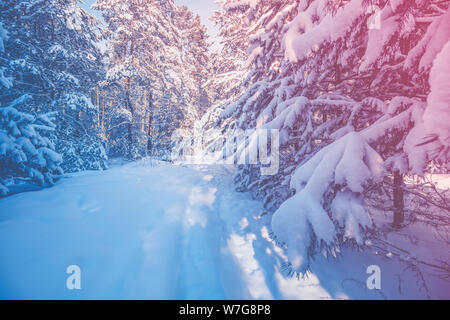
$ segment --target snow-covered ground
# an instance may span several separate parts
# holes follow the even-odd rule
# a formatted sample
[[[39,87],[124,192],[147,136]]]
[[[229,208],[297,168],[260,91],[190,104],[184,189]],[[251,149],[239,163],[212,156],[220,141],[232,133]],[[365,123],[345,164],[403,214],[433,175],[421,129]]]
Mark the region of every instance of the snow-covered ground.
[[[283,250],[270,241],[266,226],[269,222],[260,203],[251,199],[248,194],[235,192],[232,185],[232,176],[230,168],[209,166],[184,167],[149,161],[114,166],[108,171],[79,173],[60,181],[52,188],[18,194],[0,200],[0,298],[115,299],[323,299],[450,298],[450,282],[435,276],[433,270],[418,265],[419,270],[399,260],[395,254],[373,254],[376,249],[357,252],[348,247],[337,259],[318,257],[312,262],[312,273],[303,279],[285,277],[282,267],[285,258]],[[77,264],[81,269],[81,290],[66,289],[66,267]],[[379,265],[381,269],[381,290],[369,290],[366,285],[368,265]],[[443,249],[426,242],[428,254]],[[423,276],[427,287],[420,281]],[[436,257],[443,252],[435,252]]]

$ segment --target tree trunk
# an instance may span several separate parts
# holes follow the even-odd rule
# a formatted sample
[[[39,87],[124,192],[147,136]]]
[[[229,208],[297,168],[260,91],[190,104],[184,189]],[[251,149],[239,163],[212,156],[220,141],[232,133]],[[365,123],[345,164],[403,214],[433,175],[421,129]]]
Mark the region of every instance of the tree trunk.
[[[133,129],[134,113],[134,109],[131,102],[130,98],[129,85],[126,89],[126,101],[127,109],[130,111],[131,115],[131,120],[129,124],[128,122],[128,134],[127,138],[128,140],[128,144],[129,156],[132,156],[131,152],[133,149]]]
[[[403,176],[398,170],[395,170],[394,173],[393,200],[394,209],[393,224],[394,227],[400,227],[400,225],[404,220],[404,204],[403,181]]]
[[[147,147],[147,151],[149,155],[151,154],[152,144],[153,133],[152,130],[152,111],[150,108],[149,112],[148,121],[148,138]],[[150,105],[151,107],[151,102]]]

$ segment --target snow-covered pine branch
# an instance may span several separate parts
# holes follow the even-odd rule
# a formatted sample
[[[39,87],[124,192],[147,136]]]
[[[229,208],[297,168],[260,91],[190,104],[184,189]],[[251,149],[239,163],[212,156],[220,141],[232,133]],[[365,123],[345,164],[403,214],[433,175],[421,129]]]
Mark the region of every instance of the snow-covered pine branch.
[[[91,99],[95,84],[104,77],[102,55],[99,45],[102,36],[94,17],[79,7],[76,0],[60,1],[29,0],[19,1],[6,0],[0,3],[0,18],[9,37],[3,39],[4,50],[0,54],[0,80],[8,89],[0,89],[0,102],[5,106],[10,106],[15,99],[25,96],[31,97],[27,104],[22,104],[18,110],[27,113],[38,113],[57,112],[54,122],[55,126],[55,149],[64,157],[63,168],[67,173],[88,169],[105,169],[107,157],[104,151],[103,142],[95,125],[98,112]]]
[[[55,151],[55,146],[51,139],[54,138],[55,130],[55,126],[51,121],[52,115],[44,115],[35,116],[21,112],[13,107],[0,107],[0,195],[4,196],[9,192],[7,187],[4,184],[20,177],[27,178],[33,182],[41,185],[53,183],[55,175],[59,175],[63,173],[61,166],[62,162],[62,156]]]
[[[384,176],[396,176],[395,183],[401,183],[403,174],[424,174],[431,162],[448,163],[448,94],[445,70],[448,65],[447,50],[443,48],[450,40],[448,23],[449,1],[369,1],[355,0],[337,2],[328,0],[298,1],[229,1],[222,2],[224,20],[244,16],[246,20],[247,63],[246,68],[250,81],[241,96],[222,105],[216,126],[228,134],[234,131],[260,128],[277,129],[280,133],[280,170],[278,175],[264,178],[254,166],[239,166],[235,179],[238,189],[251,191],[256,197],[263,200],[269,212],[275,212],[272,223],[274,234],[280,241],[286,243],[294,271],[305,272],[311,255],[323,251],[332,253],[348,239],[362,245],[365,229],[371,226],[362,202],[365,190]],[[400,185],[394,187],[394,201],[401,201]],[[429,74],[434,60],[435,70]]]

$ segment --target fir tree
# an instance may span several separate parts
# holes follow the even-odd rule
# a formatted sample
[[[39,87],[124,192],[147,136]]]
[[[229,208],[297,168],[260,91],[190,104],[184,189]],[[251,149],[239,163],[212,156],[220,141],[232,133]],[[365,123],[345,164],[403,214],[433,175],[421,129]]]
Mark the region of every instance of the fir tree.
[[[235,176],[239,190],[250,190],[264,201],[267,209],[273,213],[272,228],[277,239],[288,246],[289,257],[293,270],[304,273],[309,265],[309,258],[316,253],[336,254],[339,246],[346,242],[363,245],[365,232],[372,224],[363,205],[364,192],[386,178],[394,177],[395,217],[402,209],[401,174],[423,174],[432,161],[446,164],[449,156],[446,144],[446,130],[431,130],[430,124],[425,129],[424,112],[433,97],[428,98],[430,70],[436,56],[450,39],[448,21],[449,1],[333,1],[325,0],[303,1],[229,1],[225,7],[228,14],[246,15],[251,33],[248,39],[248,73],[249,85],[241,96],[221,111],[219,126],[232,132],[237,129],[275,129],[280,131],[280,170],[277,176],[262,176],[258,168],[242,165]],[[438,93],[440,102],[447,99]],[[369,5],[377,6],[375,12]]]
[[[94,125],[97,114],[97,110],[91,101],[90,97],[97,81],[103,76],[102,56],[97,45],[101,35],[94,18],[77,6],[77,1],[56,1],[28,0],[26,1],[2,1],[0,8],[0,19],[7,28],[9,37],[5,44],[5,51],[2,57],[2,64],[9,64],[8,76],[13,78],[12,86],[7,93],[1,95],[1,101],[5,106],[22,95],[30,95],[30,101],[19,111],[30,112],[57,112],[55,120],[57,137],[56,150],[63,155],[65,171],[77,171],[87,169],[99,169],[106,168],[106,156],[101,139]]]

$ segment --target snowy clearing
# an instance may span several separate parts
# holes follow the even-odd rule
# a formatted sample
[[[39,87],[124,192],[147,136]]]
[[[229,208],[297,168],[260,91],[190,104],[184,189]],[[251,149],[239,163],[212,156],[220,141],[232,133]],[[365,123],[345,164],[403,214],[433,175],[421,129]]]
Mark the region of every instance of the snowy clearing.
[[[448,281],[439,279],[423,268],[427,289],[418,280],[416,272],[394,257],[345,249],[337,259],[316,258],[312,263],[313,273],[304,279],[285,277],[281,267],[285,259],[283,250],[269,240],[266,216],[260,216],[263,211],[261,204],[245,194],[233,191],[231,169],[224,167],[186,167],[145,161],[124,165],[116,165],[107,171],[78,173],[60,181],[52,188],[18,194],[0,200],[0,240],[2,247],[0,254],[0,298],[5,299],[225,299],[320,299],[449,298],[450,286]],[[366,286],[366,268],[371,265],[380,265],[382,290],[369,290]],[[81,290],[67,290],[66,285],[66,267],[77,264],[81,269]],[[440,249],[427,242],[425,247],[430,251]]]

